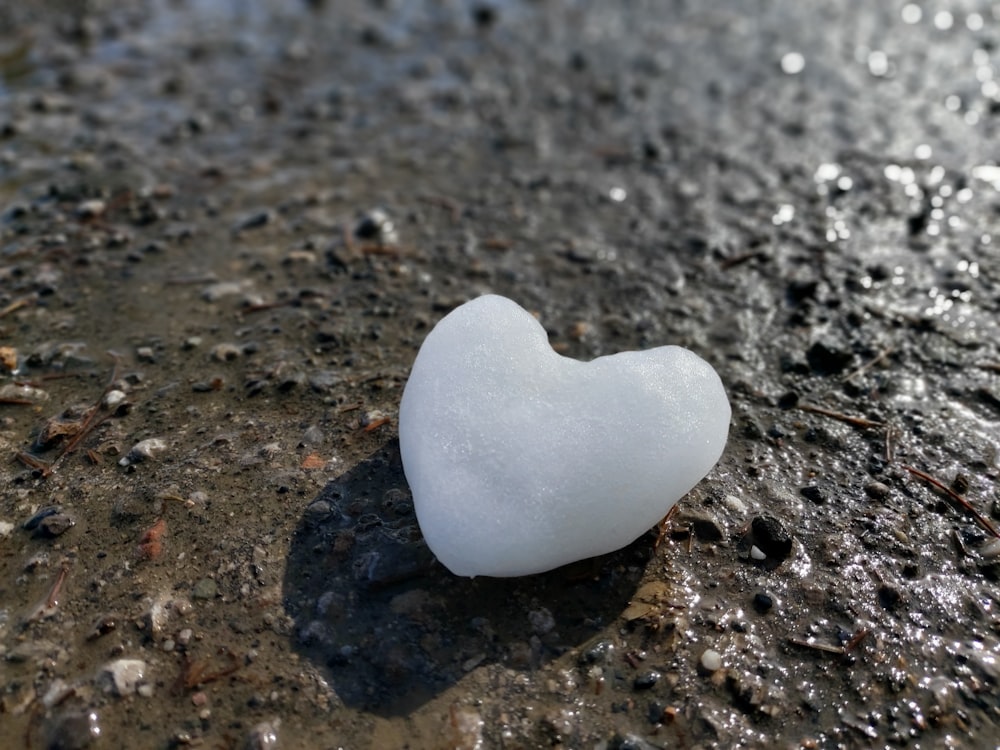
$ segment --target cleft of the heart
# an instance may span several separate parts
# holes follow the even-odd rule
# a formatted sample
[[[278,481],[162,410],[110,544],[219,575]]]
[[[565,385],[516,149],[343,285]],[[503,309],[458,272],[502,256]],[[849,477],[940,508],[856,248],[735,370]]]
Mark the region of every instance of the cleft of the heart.
[[[455,575],[517,576],[541,572],[625,547],[655,525],[718,462],[726,443],[732,409],[716,370],[690,350],[674,346],[612,354],[587,363],[564,357],[552,350],[544,329],[532,315],[505,296],[485,295],[460,306],[440,321],[426,338],[416,358],[402,398],[399,421],[401,455],[420,528],[432,552]]]

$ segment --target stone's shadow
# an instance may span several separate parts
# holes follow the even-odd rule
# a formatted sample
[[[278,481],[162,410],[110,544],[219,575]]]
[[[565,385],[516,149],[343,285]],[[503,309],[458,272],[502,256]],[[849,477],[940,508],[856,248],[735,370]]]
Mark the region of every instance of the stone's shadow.
[[[515,669],[531,670],[590,639],[619,616],[634,593],[653,548],[648,536],[620,551],[538,575],[509,579],[456,577],[434,559],[420,534],[400,459],[398,441],[392,441],[331,483],[306,507],[292,541],[284,583],[284,606],[294,622],[294,649],[319,666],[345,704],[387,716],[404,714],[428,701],[479,665],[498,662]]]

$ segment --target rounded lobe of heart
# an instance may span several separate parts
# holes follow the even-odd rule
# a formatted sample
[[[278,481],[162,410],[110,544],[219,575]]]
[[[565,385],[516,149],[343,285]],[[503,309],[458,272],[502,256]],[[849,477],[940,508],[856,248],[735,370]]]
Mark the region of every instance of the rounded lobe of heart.
[[[715,369],[689,350],[674,346],[610,355],[585,363],[555,354],[541,325],[525,310],[507,298],[487,294],[452,311],[429,334],[419,352],[403,394],[399,420],[401,454],[418,521],[431,551],[456,575],[516,576],[540,572],[625,547],[655,525],[717,462],[725,445],[732,410]]]

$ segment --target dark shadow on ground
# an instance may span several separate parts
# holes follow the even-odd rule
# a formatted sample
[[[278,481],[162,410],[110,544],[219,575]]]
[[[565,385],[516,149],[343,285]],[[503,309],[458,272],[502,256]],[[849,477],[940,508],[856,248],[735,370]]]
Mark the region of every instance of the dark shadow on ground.
[[[653,549],[649,536],[616,553],[570,565],[548,573],[515,579],[457,578],[434,559],[420,533],[400,461],[398,443],[393,441],[329,484],[305,510],[292,542],[284,585],[285,608],[295,621],[294,648],[321,668],[342,700],[348,705],[388,716],[409,712],[457,682],[468,670],[492,661],[528,671],[585,642],[620,614],[633,594]]]

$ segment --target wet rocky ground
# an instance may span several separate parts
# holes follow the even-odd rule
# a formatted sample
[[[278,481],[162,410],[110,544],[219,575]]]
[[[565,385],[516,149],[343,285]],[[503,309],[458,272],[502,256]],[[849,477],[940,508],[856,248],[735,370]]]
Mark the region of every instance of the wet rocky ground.
[[[994,747],[1000,734],[998,423],[1000,419],[997,265],[1000,4],[988,2],[591,2],[587,0],[409,0],[245,3],[214,0],[0,4],[0,682],[0,747],[469,748]],[[523,580],[457,579],[434,561],[420,539],[398,454],[396,418],[402,387],[422,337],[452,307],[485,291],[506,294],[538,314],[558,351],[579,358],[670,343],[688,345],[720,370],[735,412],[724,458],[666,525],[615,554]]]

